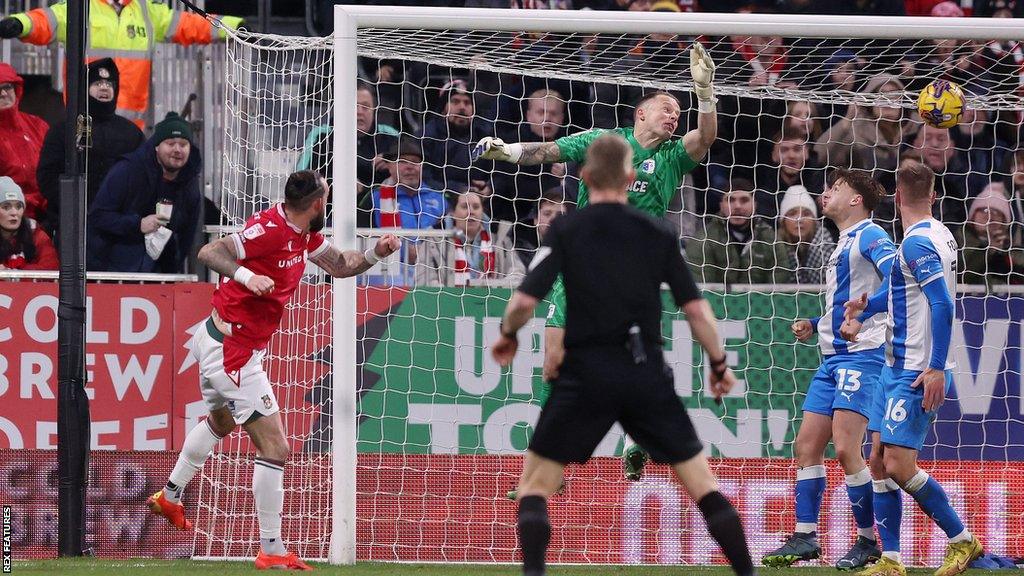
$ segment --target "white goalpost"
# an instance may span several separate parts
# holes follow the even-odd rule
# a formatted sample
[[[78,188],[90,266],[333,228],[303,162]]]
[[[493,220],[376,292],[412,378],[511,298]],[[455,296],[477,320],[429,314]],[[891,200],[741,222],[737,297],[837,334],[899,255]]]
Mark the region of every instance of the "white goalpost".
[[[675,225],[722,325],[731,364],[744,383],[719,407],[710,402],[701,385],[706,369],[679,314],[665,312],[666,355],[675,369],[676,386],[708,448],[725,494],[738,503],[757,560],[792,528],[792,450],[804,392],[819,359],[816,345],[796,343],[787,327],[795,320],[820,313],[821,270],[797,248],[787,252],[783,226],[774,219],[794,177],[816,197],[832,166],[868,171],[887,186],[901,156],[929,158],[934,148],[915,113],[919,84],[949,74],[967,91],[971,127],[948,132],[941,211],[946,224],[973,235],[972,202],[993,181],[1014,193],[1018,143],[1006,136],[1020,127],[1024,105],[1017,76],[1006,79],[1024,33],[1012,19],[983,19],[416,8],[336,5],[333,37],[299,38],[243,33],[229,33],[225,60],[224,225],[235,225],[281,197],[284,177],[297,167],[320,170],[332,184],[332,242],[345,249],[362,249],[387,229],[367,227],[388,210],[379,188],[391,185],[384,160],[409,138],[421,148],[423,184],[451,203],[467,188],[478,190],[490,211],[495,245],[505,215],[513,232],[536,234],[535,207],[541,193],[557,189],[572,203],[578,167],[545,165],[530,173],[509,165],[467,165],[463,156],[476,138],[496,134],[510,141],[557,123],[555,134],[631,125],[633,101],[647,90],[669,90],[684,103],[680,133],[695,123],[686,46],[700,38],[716,63],[720,141],[685,181],[666,215]],[[294,449],[286,473],[284,537],[303,558],[348,564],[363,560],[409,562],[516,562],[515,505],[504,497],[519,477],[519,461],[540,406],[543,318],[531,323],[511,374],[502,374],[487,354],[502,309],[518,277],[510,268],[476,276],[470,261],[467,282],[452,283],[440,268],[459,266],[445,251],[456,236],[441,217],[438,231],[405,232],[402,256],[358,279],[331,280],[311,268],[271,346],[267,362]],[[943,409],[924,454],[990,551],[1023,556],[1024,504],[1013,495],[1024,476],[1024,403],[1021,399],[1023,299],[985,279],[961,286],[953,349],[958,365],[954,396]],[[654,466],[639,484],[621,478],[622,430],[613,430],[589,465],[567,470],[567,492],[552,501],[553,562],[709,564],[722,562],[695,510],[665,470]],[[197,482],[196,558],[246,557],[254,554],[257,532],[248,489],[252,445],[236,433],[217,450]],[[753,185],[768,237],[754,236],[763,257],[735,275],[717,258],[725,249],[711,239],[723,193],[741,180]],[[830,465],[822,544],[828,558],[847,546],[855,534],[838,466]],[[941,539],[908,503],[904,516],[905,562],[934,563]],[[463,89],[473,102],[468,128],[446,124],[444,100]],[[789,168],[778,140],[798,131],[804,159]],[[537,99],[557,100],[560,115],[533,119]],[[372,95],[371,132],[360,121],[361,93]],[[880,74],[896,78],[893,90],[864,90]],[[892,207],[875,215],[898,234]],[[882,109],[901,111],[888,121]],[[847,66],[856,80],[843,83]]]

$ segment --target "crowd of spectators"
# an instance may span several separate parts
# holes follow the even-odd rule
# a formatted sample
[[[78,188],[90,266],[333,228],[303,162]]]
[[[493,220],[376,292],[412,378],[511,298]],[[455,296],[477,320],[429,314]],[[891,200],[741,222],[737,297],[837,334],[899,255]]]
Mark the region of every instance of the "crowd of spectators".
[[[693,192],[685,206],[678,197],[673,206],[694,216],[679,232],[699,281],[715,283],[820,284],[838,232],[821,214],[820,201],[833,167],[867,171],[891,193],[874,212],[877,220],[899,241],[900,234],[892,197],[895,170],[903,158],[918,158],[937,173],[935,216],[947,224],[962,242],[961,281],[979,284],[1024,284],[1024,147],[1021,111],[968,109],[959,127],[940,129],[924,125],[910,109],[893,105],[938,76],[961,82],[970,95],[1022,94],[1024,46],[1015,42],[919,41],[810,41],[769,36],[700,37],[718,66],[718,78],[748,88],[747,95],[720,95],[718,140],[683,186]],[[520,165],[474,159],[473,146],[484,136],[497,136],[508,142],[549,142],[581,130],[632,125],[633,105],[646,91],[637,86],[453,68],[419,62],[361,58],[357,100],[357,226],[448,231],[407,242],[402,254],[420,285],[454,285],[518,278],[533,257],[551,220],[575,206],[579,167],[571,163]],[[202,159],[188,122],[172,114],[156,125],[148,139],[138,127],[138,107],[149,107],[149,96],[135,76],[137,64],[104,57],[88,66],[91,147],[88,157],[89,269],[128,272],[182,272],[195,247],[203,211],[200,178]],[[64,123],[49,127],[39,118],[19,111],[22,81],[12,67],[0,63],[0,174],[8,199],[2,209],[5,268],[50,253],[36,239],[59,231],[60,176],[65,160]],[[855,2],[808,0],[466,0],[439,4],[470,7],[663,11],[761,11],[893,15],[970,16],[972,11],[948,0],[859,0]],[[695,38],[661,35],[610,39],[595,35],[563,53],[572,66],[598,74],[645,74],[684,81],[689,77],[686,49]],[[31,42],[46,40],[42,21],[63,22],[57,8],[0,19],[0,36]],[[297,168],[315,168],[332,178],[332,127],[320,126],[308,134]],[[159,40],[182,43],[214,41],[218,32],[183,14],[177,27],[156,22]],[[1021,0],[974,0],[974,17],[1024,17]],[[565,48],[547,35],[525,34],[511,40],[526,59]],[[851,101],[816,103],[799,96],[802,89],[864,95]],[[92,18],[133,17],[133,3],[113,2]],[[696,124],[691,94],[678,92],[685,112],[679,133]],[[152,55],[153,38],[131,48]],[[174,17],[160,8],[154,18]],[[47,256],[38,265],[57,267]]]
[[[696,216],[680,237],[699,280],[716,283],[818,284],[824,281],[824,269],[839,232],[821,213],[820,198],[833,167],[866,171],[889,191],[874,216],[898,242],[901,237],[894,201],[895,171],[903,158],[916,158],[937,172],[935,214],[963,241],[961,281],[976,284],[1024,284],[1024,201],[1024,147],[1020,111],[966,109],[961,125],[949,130],[926,126],[905,102],[933,78],[957,80],[973,96],[1024,93],[1020,73],[1024,50],[1018,43],[934,40],[920,41],[805,42],[792,39],[738,36],[723,38],[700,37],[718,66],[718,77],[749,88],[751,96],[720,96],[718,138],[709,155],[683,186],[694,191],[693,202],[676,208]],[[541,213],[558,203],[557,214],[574,208],[579,166],[562,163],[523,166],[499,162],[470,161],[471,146],[482,136],[497,136],[508,142],[544,142],[590,128],[613,128],[632,125],[632,105],[645,91],[640,87],[493,73],[391,60],[361,59],[361,113],[370,117],[363,126],[385,116],[399,134],[416,138],[423,145],[421,187],[444,196],[448,215],[433,226],[444,230],[464,192],[481,198],[484,228],[510,230],[512,243],[525,264],[542,238]],[[484,7],[685,11],[710,10],[934,16],[971,16],[971,11],[953,2],[880,0],[842,3],[809,0],[704,2],[613,0],[607,2],[467,1],[456,5]],[[657,35],[644,38],[624,38],[623,57],[606,62],[610,71],[628,71],[688,79],[687,45],[695,39]],[[974,3],[974,17],[1024,17],[1024,2],[993,0]],[[380,132],[360,133],[360,166],[387,166]],[[845,102],[819,103],[800,98],[799,90],[836,90],[865,97]],[[544,55],[558,42],[542,35],[523,35],[515,40],[524,54]],[[565,56],[577,67],[609,42],[596,36]],[[360,170],[360,191],[395,181],[393,174]],[[679,92],[678,96],[690,115],[678,134],[696,123],[690,94]],[[377,194],[371,192],[373,225],[379,225]],[[430,282],[460,282],[434,274]],[[470,281],[480,272],[470,258]],[[410,204],[399,193],[399,212]],[[758,89],[774,90],[755,98]]]

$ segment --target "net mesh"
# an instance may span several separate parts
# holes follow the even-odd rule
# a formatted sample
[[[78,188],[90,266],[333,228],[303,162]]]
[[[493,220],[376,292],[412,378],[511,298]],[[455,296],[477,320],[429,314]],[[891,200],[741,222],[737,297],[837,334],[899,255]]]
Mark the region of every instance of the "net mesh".
[[[792,321],[821,314],[824,268],[837,239],[835,227],[821,216],[817,199],[828,184],[827,166],[867,171],[893,193],[895,168],[903,157],[920,158],[939,173],[937,214],[961,241],[959,312],[951,352],[958,364],[954,386],[921,455],[990,552],[1020,556],[1019,461],[1023,456],[1019,366],[1021,299],[1005,295],[1024,280],[1020,196],[1024,175],[1020,146],[1022,49],[1017,42],[791,39],[768,36],[700,38],[717,64],[718,138],[700,165],[683,179],[664,216],[677,225],[692,267],[717,315],[740,386],[718,407],[704,393],[705,363],[679,314],[665,313],[666,353],[675,370],[675,384],[712,456],[725,493],[737,502],[756,558],[777,546],[793,526],[793,449],[804,393],[821,360],[816,345],[793,340]],[[357,515],[359,560],[516,562],[514,504],[504,498],[517,480],[530,429],[540,410],[543,318],[528,324],[511,374],[503,374],[488,355],[504,305],[552,214],[571,208],[577,196],[579,165],[558,163],[533,167],[470,161],[472,144],[494,134],[508,141],[547,141],[583,130],[632,126],[634,102],[650,89],[667,89],[680,98],[684,112],[678,134],[697,125],[687,50],[692,38],[667,35],[595,35],[360,29],[356,215],[365,242],[393,223],[411,229],[400,256],[360,277],[357,349],[359,408]],[[300,167],[331,174],[333,147],[331,40],[233,34],[227,43],[224,223],[239,226],[250,214],[280,199],[287,174]],[[554,498],[552,562],[722,563],[695,507],[665,468],[652,467],[642,483],[625,482],[617,459],[625,442],[616,427],[587,466],[570,468],[565,494]],[[285,538],[307,557],[326,557],[331,504],[329,392],[330,332],[329,287],[312,267],[271,346],[268,364],[295,451],[287,469]],[[253,555],[258,532],[249,494],[251,445],[236,433],[203,471],[200,505],[213,521],[197,526],[196,555]],[[918,90],[937,77],[961,83],[970,103],[958,128],[925,129],[915,111]],[[843,555],[855,535],[841,470],[831,461],[821,530],[826,559]],[[935,566],[946,542],[929,520],[909,505],[904,515],[904,560]],[[752,212],[751,242],[745,249],[731,241],[727,213],[742,221]],[[898,240],[902,234],[890,196],[874,218]],[[781,219],[787,189],[810,216]],[[753,205],[733,207],[735,189],[753,190]],[[805,187],[810,205],[792,188]]]

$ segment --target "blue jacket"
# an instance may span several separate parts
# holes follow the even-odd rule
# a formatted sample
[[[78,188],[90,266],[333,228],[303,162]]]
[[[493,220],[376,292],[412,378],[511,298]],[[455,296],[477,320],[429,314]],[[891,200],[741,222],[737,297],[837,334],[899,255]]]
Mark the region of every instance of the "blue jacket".
[[[163,172],[157,161],[155,139],[151,138],[136,150],[123,156],[108,172],[89,211],[87,242],[87,264],[90,271],[181,273],[185,261],[191,252],[200,218],[202,199],[200,181],[202,163],[199,149],[193,145],[187,162],[173,182],[164,181]],[[154,261],[146,252],[143,233],[140,228],[142,218],[155,213],[156,202],[168,198],[173,204],[172,218],[167,226],[173,233],[158,260]]]
[[[442,193],[432,189],[425,184],[421,184],[418,194],[408,194],[409,188],[399,185],[396,193],[398,209],[402,229],[428,229],[434,227],[437,223],[448,211],[448,204]],[[380,187],[372,189],[373,215],[373,223],[375,227],[380,227]]]

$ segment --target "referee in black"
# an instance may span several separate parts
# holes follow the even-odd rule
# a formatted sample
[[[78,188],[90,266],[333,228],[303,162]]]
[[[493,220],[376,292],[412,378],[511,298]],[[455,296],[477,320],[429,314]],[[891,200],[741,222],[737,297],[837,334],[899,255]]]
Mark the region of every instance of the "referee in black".
[[[755,574],[739,515],[722,494],[702,452],[703,446],[674,387],[672,373],[664,363],[661,338],[661,283],[668,282],[677,305],[685,312],[694,336],[708,354],[712,371],[708,386],[717,400],[735,385],[710,306],[701,296],[680,253],[677,237],[669,225],[627,205],[626,188],[637,176],[632,167],[632,149],[622,137],[610,133],[595,140],[588,149],[581,177],[590,189],[590,206],[554,221],[524,280],[511,298],[502,321],[501,334],[491,353],[502,366],[510,365],[518,347],[516,332],[533,317],[536,304],[547,295],[559,272],[563,275],[567,302],[565,341],[566,355],[550,397],[542,411],[527,452],[519,485],[518,529],[526,576],[543,576],[550,531],[546,501],[561,485],[566,463],[585,463],[616,421],[658,462],[670,464],[703,514],[710,534],[719,544],[737,575]]]

